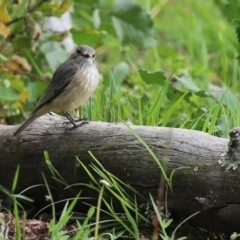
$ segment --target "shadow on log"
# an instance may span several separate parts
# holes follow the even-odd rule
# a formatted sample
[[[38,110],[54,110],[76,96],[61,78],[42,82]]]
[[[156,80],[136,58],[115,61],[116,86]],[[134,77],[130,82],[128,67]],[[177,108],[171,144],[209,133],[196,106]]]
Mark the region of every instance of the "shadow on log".
[[[97,122],[91,122],[87,125],[73,130],[67,130],[63,124],[64,120],[55,116],[46,115],[36,120],[17,138],[10,137],[17,126],[8,126],[0,125],[0,184],[10,190],[17,165],[20,165],[20,176],[18,182],[18,192],[34,185],[43,183],[42,171],[49,184],[57,188],[56,182],[53,178],[47,166],[42,151],[48,151],[52,164],[66,181],[68,184],[79,183],[89,183],[90,179],[81,167],[76,167],[76,155],[86,166],[93,161],[88,152],[90,150],[106,169],[124,182],[130,185],[142,194],[145,198],[149,199],[149,192],[153,197],[157,197],[159,188],[159,181],[161,177],[161,172],[156,162],[146,149],[124,124]],[[168,177],[174,169],[185,166],[190,168],[176,171],[173,180],[173,193],[168,190],[168,206],[170,211],[184,218],[198,211],[201,212],[191,219],[192,223],[198,226],[222,232],[240,231],[240,184],[239,169],[233,170],[227,170],[218,163],[220,156],[228,151],[228,140],[215,137],[199,131],[169,128],[138,126],[130,126],[133,130],[137,132],[153,151],[161,162],[165,164]],[[45,186],[31,189],[25,193],[33,198],[37,204],[45,204],[44,195],[48,193]],[[55,191],[54,200],[67,198],[62,192]],[[94,196],[89,189],[84,189],[81,196]],[[80,190],[78,188],[74,195]]]

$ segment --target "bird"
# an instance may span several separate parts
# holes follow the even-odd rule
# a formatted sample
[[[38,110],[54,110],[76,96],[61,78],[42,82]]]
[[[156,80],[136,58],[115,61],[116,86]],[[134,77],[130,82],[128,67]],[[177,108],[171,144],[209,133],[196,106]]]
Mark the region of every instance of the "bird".
[[[41,97],[38,102],[36,107],[32,112],[27,120],[21,124],[13,134],[15,137],[21,134],[35,119],[48,113],[52,111],[61,111],[66,117],[73,126],[73,128],[83,125],[83,123],[79,124],[75,123],[80,120],[75,119],[69,114],[69,110],[77,108],[85,103],[89,97],[93,95],[99,83],[100,75],[95,63],[95,50],[91,47],[87,45],[79,45],[66,61],[61,64],[56,70],[53,75],[50,83]]]

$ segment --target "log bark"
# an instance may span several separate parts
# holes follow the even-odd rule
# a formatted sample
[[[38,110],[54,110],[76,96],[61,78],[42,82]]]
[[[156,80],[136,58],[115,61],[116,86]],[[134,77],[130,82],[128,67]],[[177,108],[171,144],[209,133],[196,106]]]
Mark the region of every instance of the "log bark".
[[[140,141],[136,138],[126,125],[118,123],[92,122],[74,130],[67,130],[67,126],[63,125],[64,119],[54,116],[46,115],[36,120],[17,138],[10,137],[17,126],[0,126],[0,184],[7,189],[11,189],[12,184],[17,165],[21,165],[17,191],[21,191],[31,186],[44,183],[42,172],[49,184],[57,189],[58,185],[50,173],[43,155],[43,151],[48,151],[52,164],[68,184],[80,183],[89,183],[90,179],[82,167],[76,167],[76,155],[86,166],[94,161],[87,151],[91,151],[103,166],[107,170],[140,192],[145,198],[149,199],[149,194],[156,198],[159,194],[165,190],[162,174],[156,162]],[[198,226],[222,232],[240,231],[240,177],[238,164],[233,168],[226,170],[226,166],[222,167],[219,162],[223,163],[221,156],[229,151],[228,146],[230,140],[215,137],[199,131],[181,129],[132,125],[131,128],[140,135],[164,166],[168,177],[175,168],[186,167],[175,172],[173,179],[173,192],[168,191],[167,196],[168,207],[171,212],[184,218],[196,212],[201,212],[189,221]],[[46,186],[31,189],[24,194],[33,198],[37,204],[45,204],[44,197],[47,193]],[[68,195],[63,191],[58,191],[53,192],[54,199],[64,199]],[[81,195],[90,197],[94,194],[86,188]],[[139,203],[145,200],[139,199]]]

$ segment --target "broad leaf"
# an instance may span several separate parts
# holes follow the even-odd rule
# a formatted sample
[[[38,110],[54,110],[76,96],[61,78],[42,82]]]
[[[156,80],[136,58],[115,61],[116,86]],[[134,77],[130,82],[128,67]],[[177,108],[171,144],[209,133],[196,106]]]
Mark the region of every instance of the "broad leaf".
[[[209,97],[209,94],[203,90],[198,87],[193,81],[192,78],[191,78],[187,76],[182,76],[184,77],[175,77],[176,80],[180,82],[183,86],[183,87],[192,92],[200,97]]]
[[[58,43],[54,42],[47,42],[43,44],[42,43],[41,50],[45,53],[45,57],[49,65],[53,72],[58,68],[60,64],[67,60],[68,56],[68,55],[64,49],[60,46],[59,45]]]
[[[18,100],[19,96],[15,91],[10,88],[3,87],[1,88],[0,89],[0,101],[4,101],[9,102]]]
[[[228,4],[226,4],[225,11],[224,10],[226,17],[227,17],[229,21],[239,20],[240,16],[240,2],[237,0],[228,0]]]
[[[101,23],[101,19],[99,13],[99,9],[95,9],[93,13],[93,24],[96,29],[98,29]]]
[[[20,50],[24,48],[30,48],[32,43],[31,44],[31,40],[29,36],[25,36],[21,35],[23,36],[19,36],[15,38],[13,42],[13,46],[15,51],[18,50]]]
[[[155,44],[155,40],[153,36],[153,22],[150,17],[148,13],[137,3],[131,0],[124,0],[124,5],[122,0],[116,0],[113,8],[111,12],[112,16],[112,20],[117,36],[119,40],[122,44],[135,44],[141,46],[150,46]]]
[[[140,75],[143,80],[148,84],[157,84],[161,85],[165,82],[166,78],[164,75],[164,73],[159,71],[158,72],[150,73],[147,71],[140,69],[139,72]]]
[[[114,80],[116,87],[120,85],[121,85],[121,84],[129,73],[129,65],[125,62],[120,62],[118,65],[113,68],[113,74]]]

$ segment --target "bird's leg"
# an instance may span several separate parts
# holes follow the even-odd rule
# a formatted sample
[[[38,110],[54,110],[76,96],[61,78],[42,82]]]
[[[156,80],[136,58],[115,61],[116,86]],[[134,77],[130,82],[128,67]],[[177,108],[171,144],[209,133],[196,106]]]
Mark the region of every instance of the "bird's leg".
[[[75,126],[76,128],[76,124],[75,121],[71,115],[66,111],[67,112],[62,112],[66,117],[69,121],[70,122],[65,122],[62,124],[67,124],[72,123],[74,127]]]
[[[77,122],[81,122],[85,121],[89,122],[89,119],[87,118],[75,119],[77,118],[71,117],[73,116],[68,113],[70,112],[63,112],[63,114],[67,117],[71,124],[72,122],[72,125],[74,121],[76,123]]]
[[[70,112],[65,111],[67,112],[62,112],[66,117],[69,121],[70,122],[65,122],[62,124],[67,124],[72,123],[73,125],[74,126],[70,129],[76,128],[89,123],[89,120],[86,118],[81,119],[77,119],[77,120],[72,117],[69,113]],[[80,122],[80,124],[76,124],[76,122]]]

